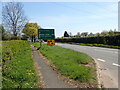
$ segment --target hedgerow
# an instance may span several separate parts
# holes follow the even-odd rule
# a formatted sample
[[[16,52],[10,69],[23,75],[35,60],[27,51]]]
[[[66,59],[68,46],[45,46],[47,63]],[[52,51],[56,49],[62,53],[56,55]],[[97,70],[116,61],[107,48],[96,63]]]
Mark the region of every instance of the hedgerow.
[[[54,41],[58,42],[62,42],[71,43],[69,42],[76,43],[80,43],[93,44],[100,44],[109,45],[120,46],[120,35],[115,35],[117,36],[100,36],[96,37],[98,36],[92,37],[81,37],[77,38],[73,37],[72,39],[72,37],[68,38],[59,38]]]

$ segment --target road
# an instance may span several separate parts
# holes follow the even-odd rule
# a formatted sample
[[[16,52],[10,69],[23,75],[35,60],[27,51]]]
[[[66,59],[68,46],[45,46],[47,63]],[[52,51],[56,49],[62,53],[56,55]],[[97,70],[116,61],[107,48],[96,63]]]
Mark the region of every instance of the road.
[[[99,68],[101,71],[101,78],[103,79],[101,79],[103,83],[106,88],[118,88],[118,68],[120,68],[120,65],[118,63],[118,49],[104,48],[98,47],[84,46],[80,45],[64,44],[60,43],[56,43],[56,45],[66,48],[72,49],[77,51],[85,53],[94,58],[98,63],[100,68]]]

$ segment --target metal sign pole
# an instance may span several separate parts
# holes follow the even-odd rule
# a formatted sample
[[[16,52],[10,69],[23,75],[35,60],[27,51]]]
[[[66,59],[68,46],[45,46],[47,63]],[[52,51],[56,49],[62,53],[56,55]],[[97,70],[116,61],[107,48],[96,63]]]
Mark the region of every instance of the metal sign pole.
[[[40,47],[37,48],[38,51],[42,46],[42,40],[40,38]]]

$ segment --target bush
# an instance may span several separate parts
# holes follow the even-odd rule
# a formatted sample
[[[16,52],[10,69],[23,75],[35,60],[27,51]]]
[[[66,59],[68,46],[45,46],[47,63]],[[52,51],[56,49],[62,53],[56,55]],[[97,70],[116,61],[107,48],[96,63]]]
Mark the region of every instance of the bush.
[[[56,42],[62,42],[71,43],[69,42],[74,43],[83,43],[88,44],[86,43],[93,44],[102,44],[109,45],[120,46],[120,35],[115,35],[117,36],[106,36],[92,37],[87,37],[73,38],[63,38],[55,39]]]

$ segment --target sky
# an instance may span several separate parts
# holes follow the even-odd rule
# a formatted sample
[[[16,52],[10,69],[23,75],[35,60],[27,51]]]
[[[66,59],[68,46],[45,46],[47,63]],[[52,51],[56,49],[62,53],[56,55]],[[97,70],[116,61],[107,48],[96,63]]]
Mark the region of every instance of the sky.
[[[51,28],[55,29],[55,33],[56,37],[60,37],[63,36],[65,30],[66,31],[69,33],[71,32],[74,36],[77,32],[89,32],[95,33],[103,31],[103,30],[118,29],[118,3],[116,2],[24,2],[24,7],[25,15],[28,16],[29,22],[34,22],[38,23],[41,27],[46,29]]]
[[[2,22],[2,2],[0,0],[0,25]]]
[[[118,29],[118,2],[22,2],[24,6],[24,11],[25,15],[28,17],[29,22],[34,22],[38,23],[39,26],[45,29],[49,29],[50,28],[55,29],[55,36],[57,37],[61,37],[63,36],[65,31],[67,31],[69,34],[71,31],[72,35],[78,34],[76,33],[79,32],[91,32],[93,33],[102,32],[103,30]]]

